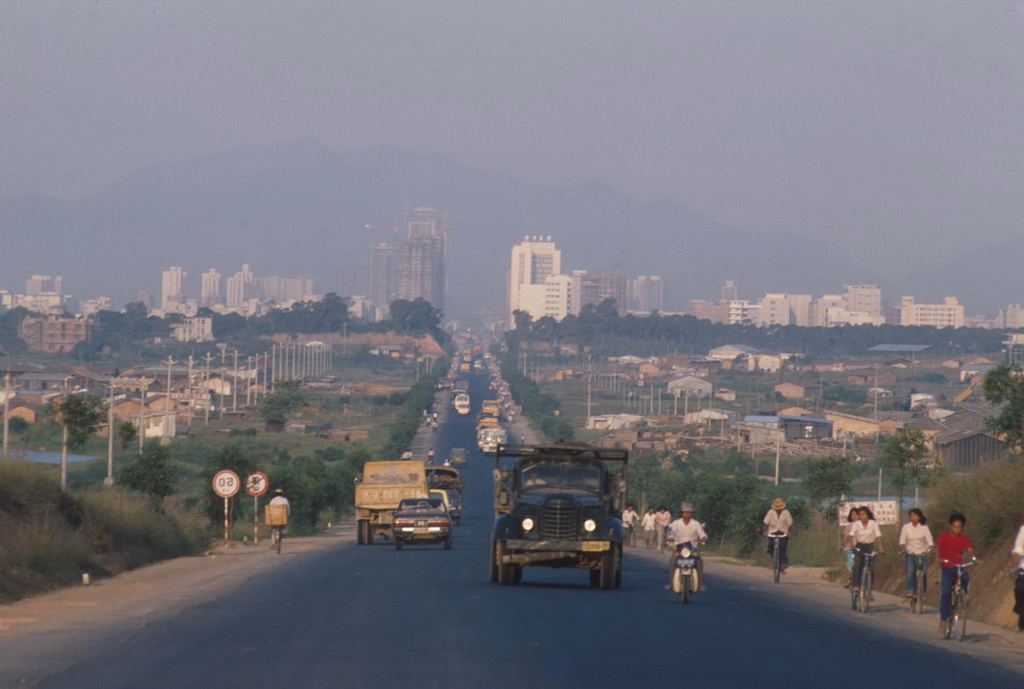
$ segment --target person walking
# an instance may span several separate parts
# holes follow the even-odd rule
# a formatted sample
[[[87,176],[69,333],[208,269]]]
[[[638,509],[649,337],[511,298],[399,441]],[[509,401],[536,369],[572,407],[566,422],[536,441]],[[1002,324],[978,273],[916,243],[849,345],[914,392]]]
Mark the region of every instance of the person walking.
[[[641,518],[635,510],[633,504],[628,504],[622,515],[623,526],[626,530],[625,539],[627,545],[635,547],[636,543],[635,528]]]
[[[655,519],[656,527],[657,548],[659,552],[663,552],[666,542],[667,530],[672,520],[670,512],[663,506],[658,509]]]
[[[653,507],[649,507],[647,512],[644,515],[641,521],[641,526],[644,532],[645,542],[645,548],[650,549],[655,539],[656,525],[656,515]]]
[[[779,550],[779,560],[781,567],[781,572],[785,573],[788,567],[788,559],[787,552],[789,539],[792,534],[793,520],[791,514],[786,508],[786,503],[781,497],[777,497],[773,501],[763,520],[764,528],[764,535],[767,539],[767,551],[769,555],[773,555],[774,540],[773,536],[777,537],[777,546]]]
[[[909,512],[909,520],[901,529],[899,540],[899,547],[905,558],[905,574],[904,597],[910,599],[916,592],[916,576],[919,566],[923,572],[927,572],[927,555],[935,545],[924,514],[919,508],[912,508]]]
[[[1018,531],[1011,554],[1011,567],[1013,570],[1011,576],[1015,581],[1014,591],[1015,603],[1013,610],[1018,616],[1018,632],[1024,632],[1024,525],[1022,525]]]

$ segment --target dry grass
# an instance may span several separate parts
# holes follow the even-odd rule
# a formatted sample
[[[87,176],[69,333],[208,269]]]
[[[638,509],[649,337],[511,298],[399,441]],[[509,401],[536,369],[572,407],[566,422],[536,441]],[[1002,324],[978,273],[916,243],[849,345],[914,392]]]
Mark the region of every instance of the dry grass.
[[[0,600],[8,601],[79,581],[83,572],[101,576],[113,574],[162,559],[198,552],[206,545],[209,535],[203,520],[197,515],[182,512],[154,513],[142,497],[118,491],[94,491],[74,495],[60,491],[53,473],[48,467],[22,462],[5,462],[0,466]]]

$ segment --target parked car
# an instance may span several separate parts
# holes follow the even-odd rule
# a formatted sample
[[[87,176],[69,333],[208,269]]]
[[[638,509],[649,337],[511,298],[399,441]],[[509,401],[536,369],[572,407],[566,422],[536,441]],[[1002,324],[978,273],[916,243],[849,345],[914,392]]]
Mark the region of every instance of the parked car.
[[[445,550],[452,549],[452,520],[442,498],[429,498],[403,499],[393,514],[392,528],[396,550],[401,550],[404,545],[410,543],[442,543]]]

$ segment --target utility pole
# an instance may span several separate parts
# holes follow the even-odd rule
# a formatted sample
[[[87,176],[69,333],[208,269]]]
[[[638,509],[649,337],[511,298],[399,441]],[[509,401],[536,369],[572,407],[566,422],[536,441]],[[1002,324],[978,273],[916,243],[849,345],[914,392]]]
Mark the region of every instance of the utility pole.
[[[171,384],[172,366],[175,362],[169,354],[166,362],[168,367],[167,372],[166,394],[164,416],[164,438],[170,438],[170,428],[168,415],[169,411],[169,408],[173,401],[171,397]]]
[[[251,407],[252,401],[251,395],[252,391],[252,383],[251,376],[255,375],[255,371],[253,367],[253,358],[251,355],[247,357],[246,380],[246,408]]]
[[[205,425],[209,426],[209,417],[213,394],[210,388],[209,383],[210,374],[209,369],[210,364],[213,358],[214,358],[209,351],[204,359],[206,364],[205,379],[206,394],[210,397],[206,400],[205,409]]]
[[[115,379],[111,377],[109,383],[108,414],[107,475],[103,482],[105,486],[112,486],[114,482],[113,477],[113,460],[114,438],[114,414],[113,410]]]
[[[67,422],[61,414],[62,430],[62,441],[60,471],[60,486],[61,490],[66,490],[67,474],[67,453],[68,433]],[[62,404],[66,403],[68,392],[68,380],[65,376],[63,384],[63,389]]]
[[[775,464],[774,485],[778,486],[780,479],[780,466],[781,444],[781,440],[785,427],[783,424],[778,431],[777,438],[776,449]]]
[[[4,418],[2,446],[2,458],[8,459],[9,437],[9,410],[10,388],[9,355],[8,356],[8,365],[5,371],[4,400]]]
[[[238,352],[237,348],[233,350],[233,373],[232,396],[232,411],[233,413],[237,412],[237,398],[238,376]]]

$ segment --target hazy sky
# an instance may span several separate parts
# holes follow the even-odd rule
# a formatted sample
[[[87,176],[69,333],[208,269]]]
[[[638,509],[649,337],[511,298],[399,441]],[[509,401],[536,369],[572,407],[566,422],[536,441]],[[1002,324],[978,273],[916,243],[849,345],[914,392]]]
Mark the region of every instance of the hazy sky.
[[[144,2],[6,0],[0,23],[0,198],[36,192],[81,197],[134,170],[167,160],[201,157],[234,145],[289,141],[309,136],[339,150],[389,144],[544,183],[600,179],[642,199],[670,198],[739,228],[794,231],[836,240],[864,264],[901,265],[898,253],[914,248],[929,258],[950,258],[962,247],[1018,237],[1024,205],[1024,12],[1020,1],[897,1],[611,2],[564,0],[537,2],[339,0],[271,2],[223,0]]]

